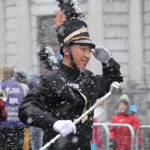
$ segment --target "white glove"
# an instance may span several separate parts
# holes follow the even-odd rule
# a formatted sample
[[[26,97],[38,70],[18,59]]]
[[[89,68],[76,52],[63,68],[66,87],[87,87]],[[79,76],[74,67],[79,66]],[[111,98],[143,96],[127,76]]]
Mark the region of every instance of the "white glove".
[[[95,58],[100,61],[103,62],[107,63],[110,59],[112,57],[110,52],[103,46],[99,46],[101,45],[97,46],[96,45],[95,49],[92,49],[91,51]]]
[[[70,120],[59,120],[55,122],[53,126],[53,129],[57,132],[58,132],[64,137],[71,133],[72,131],[75,135],[76,131],[76,127],[74,123]]]

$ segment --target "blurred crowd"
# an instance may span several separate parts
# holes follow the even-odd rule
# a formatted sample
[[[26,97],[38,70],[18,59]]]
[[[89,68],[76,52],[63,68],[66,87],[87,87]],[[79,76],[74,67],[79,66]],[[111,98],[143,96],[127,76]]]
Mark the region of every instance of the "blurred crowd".
[[[10,65],[6,65],[2,70],[1,72],[0,93],[0,150],[20,150],[22,149],[27,150],[31,149],[32,150],[38,150],[42,145],[42,132],[40,128],[33,127],[29,127],[24,124],[19,120],[18,115],[18,108],[23,99],[34,87],[38,81],[38,75],[33,73],[29,73],[29,74],[23,71],[19,71],[15,72],[14,68]]]

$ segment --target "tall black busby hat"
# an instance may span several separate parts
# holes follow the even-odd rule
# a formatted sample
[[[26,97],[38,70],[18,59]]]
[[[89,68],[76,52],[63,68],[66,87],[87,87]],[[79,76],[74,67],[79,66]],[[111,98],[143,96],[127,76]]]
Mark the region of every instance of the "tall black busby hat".
[[[57,33],[57,37],[59,42],[61,54],[62,54],[62,51],[63,47],[72,43],[86,44],[90,44],[91,46],[91,48],[95,48],[95,46],[92,42],[91,38],[90,38],[87,26],[87,24],[83,21],[85,16],[84,15],[78,6],[78,2],[75,0],[67,0],[67,2],[64,2],[64,0],[56,0],[59,1],[59,8],[60,6],[63,13],[64,13],[66,17],[66,21],[60,26],[58,27],[56,31]]]

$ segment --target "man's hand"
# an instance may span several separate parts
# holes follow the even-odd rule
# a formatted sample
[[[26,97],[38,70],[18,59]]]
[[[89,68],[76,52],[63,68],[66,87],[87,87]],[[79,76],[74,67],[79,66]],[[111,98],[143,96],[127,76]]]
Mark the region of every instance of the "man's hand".
[[[74,123],[70,120],[59,120],[55,122],[53,126],[53,129],[57,132],[58,132],[64,137],[73,132],[75,135],[76,131],[76,127]]]
[[[106,63],[110,60],[111,56],[112,57],[110,52],[104,47],[99,45],[100,46],[96,46],[94,50],[93,48],[91,51],[95,58],[100,61]]]

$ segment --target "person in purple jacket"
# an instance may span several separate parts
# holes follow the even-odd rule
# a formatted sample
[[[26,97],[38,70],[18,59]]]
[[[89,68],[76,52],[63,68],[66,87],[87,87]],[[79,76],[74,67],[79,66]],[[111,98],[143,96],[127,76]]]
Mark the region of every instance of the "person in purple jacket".
[[[24,131],[25,125],[21,122],[20,121],[18,117],[18,108],[20,104],[24,97],[23,89],[21,85],[16,81],[15,80],[15,72],[12,66],[5,66],[2,70],[2,80],[3,78],[1,85],[2,90],[6,92],[7,94],[7,99],[5,102],[6,109],[8,113],[8,116],[7,121],[1,122],[0,123],[0,128],[1,132],[0,137],[0,150],[12,150],[10,149],[17,150],[21,150],[23,149],[23,145]]]

